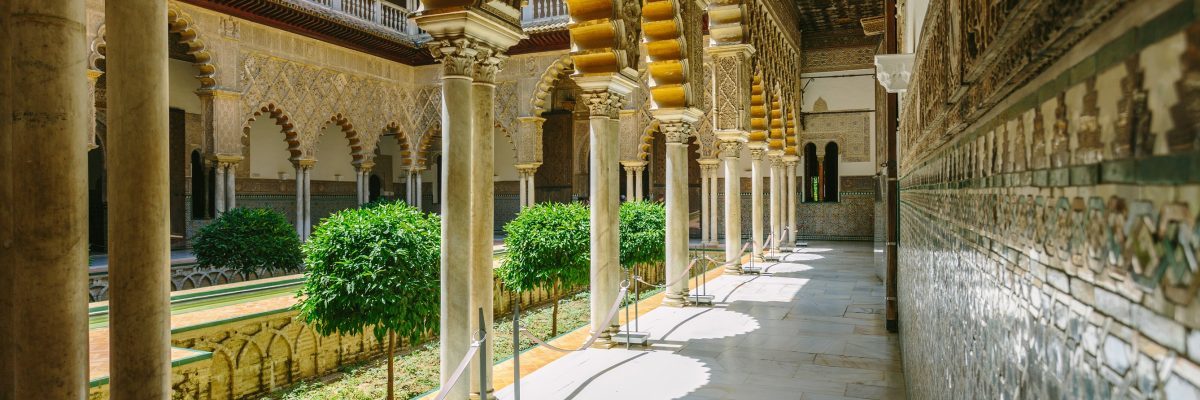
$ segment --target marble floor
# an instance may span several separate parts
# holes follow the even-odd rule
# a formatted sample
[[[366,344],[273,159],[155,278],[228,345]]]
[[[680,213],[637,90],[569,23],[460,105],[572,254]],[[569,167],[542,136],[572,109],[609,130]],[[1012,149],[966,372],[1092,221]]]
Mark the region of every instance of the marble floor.
[[[639,330],[650,333],[653,345],[648,349],[592,349],[568,354],[523,377],[521,381],[521,399],[695,399],[904,399],[905,393],[897,336],[887,333],[883,324],[884,287],[874,273],[870,243],[812,242],[798,253],[788,253],[782,262],[767,263],[764,275],[723,275],[708,282],[706,292],[715,296],[715,306],[679,308],[657,307],[638,320]],[[514,399],[512,385],[496,391],[500,400]]]

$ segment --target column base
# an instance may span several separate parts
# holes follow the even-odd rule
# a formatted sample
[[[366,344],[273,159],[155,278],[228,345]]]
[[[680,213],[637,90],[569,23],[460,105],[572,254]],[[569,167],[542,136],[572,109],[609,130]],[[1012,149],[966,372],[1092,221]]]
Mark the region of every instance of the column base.
[[[742,267],[741,263],[734,263],[725,265],[725,273],[742,274]]]
[[[597,349],[609,349],[615,347],[616,343],[612,340],[610,332],[606,330],[606,331],[601,333],[597,340],[593,342],[590,348]]]
[[[668,307],[675,307],[680,308],[688,306],[687,295],[686,293],[680,293],[676,294],[669,294],[665,296],[662,305]]]

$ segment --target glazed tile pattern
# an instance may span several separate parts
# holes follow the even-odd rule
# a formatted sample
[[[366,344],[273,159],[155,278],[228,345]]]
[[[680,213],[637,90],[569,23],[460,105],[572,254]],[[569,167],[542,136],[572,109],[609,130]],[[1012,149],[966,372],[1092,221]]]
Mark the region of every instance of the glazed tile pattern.
[[[937,84],[973,72],[985,77],[964,90],[964,102],[1000,96],[998,112],[975,112],[967,107],[924,104],[909,96],[902,118],[903,161],[898,284],[901,337],[910,397],[926,399],[992,398],[1035,399],[1082,398],[1200,399],[1200,264],[1200,149],[1195,128],[1200,121],[1200,93],[1196,88],[1200,65],[1200,2],[1147,1],[994,3],[968,0],[953,8],[942,4],[931,7],[925,33],[938,33],[959,25],[977,37],[977,42],[961,48],[943,38],[923,45],[918,63],[947,61],[947,70],[924,71],[908,92],[940,101]],[[1033,34],[1071,25],[1078,29],[1055,39],[1031,37],[988,48],[987,36],[1027,22],[969,18],[990,5],[995,15],[1014,15],[1013,6],[1039,15]],[[1015,68],[1002,57],[1040,50],[1060,61],[1016,68],[1031,75],[1011,78],[1018,88],[987,87],[1000,72],[975,67],[992,52],[1002,60],[993,69]],[[934,52],[965,51],[958,60],[937,60]]]

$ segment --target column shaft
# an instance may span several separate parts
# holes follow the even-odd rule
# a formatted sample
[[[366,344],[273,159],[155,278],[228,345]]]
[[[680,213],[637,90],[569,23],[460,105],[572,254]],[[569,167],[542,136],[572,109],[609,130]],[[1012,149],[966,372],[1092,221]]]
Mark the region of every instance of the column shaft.
[[[741,196],[740,175],[737,152],[733,151],[731,156],[727,153],[724,159],[725,173],[725,249],[726,253],[727,271],[734,272],[740,271],[741,259],[741,227],[740,200]]]
[[[14,289],[15,257],[12,245],[13,237],[13,219],[12,208],[15,201],[12,186],[13,173],[11,128],[12,120],[12,92],[10,88],[12,47],[9,40],[11,20],[8,3],[0,8],[0,265],[5,266],[0,268],[0,337],[14,338],[13,303]],[[0,345],[0,400],[14,400],[14,346]]]
[[[591,251],[590,270],[591,292],[590,302],[591,324],[593,330],[604,330],[593,346],[600,347],[612,347],[610,327],[614,324],[613,320],[604,320],[615,297],[618,283],[613,280],[614,274],[619,267],[618,192],[613,184],[614,168],[617,163],[615,152],[618,146],[617,134],[612,128],[611,117],[594,113],[590,118],[589,184],[591,197],[590,212],[590,247]]]
[[[771,253],[778,253],[782,236],[782,216],[783,208],[782,201],[783,183],[782,171],[776,160],[772,160],[771,193],[771,223],[772,245],[770,249]]]
[[[787,200],[787,226],[788,228],[787,243],[789,247],[794,246],[797,239],[796,224],[797,203],[796,178],[796,162],[789,162],[787,166],[787,192],[786,196]]]
[[[644,172],[644,167],[637,167],[635,174],[635,181],[636,197],[638,201],[644,200],[644,194],[643,190],[644,182],[643,184]]]
[[[236,164],[229,163],[226,174],[226,187],[225,191],[226,199],[226,210],[236,208]]]
[[[416,178],[415,191],[416,195],[414,199],[417,208],[423,211],[424,210],[423,203],[423,178],[420,170],[416,173]]]
[[[721,223],[719,199],[718,194],[718,188],[721,184],[720,177],[720,165],[713,165],[713,171],[708,176],[713,178],[708,185],[708,189],[709,217],[708,222],[710,226],[708,229],[709,234],[713,236],[713,246],[721,245]]]
[[[635,201],[634,192],[634,167],[624,166],[626,182],[625,186],[626,200],[629,201]]]
[[[171,396],[170,319],[169,299],[170,287],[170,238],[168,118],[167,25],[145,22],[160,20],[166,15],[166,2],[153,0],[124,0],[105,2],[107,50],[108,129],[106,159],[108,187],[108,246],[110,290],[109,311],[110,396],[117,399],[165,399]]]
[[[751,222],[752,228],[752,258],[756,261],[761,261],[763,252],[764,241],[763,240],[763,187],[762,164],[762,150],[758,149],[751,149],[752,159],[751,158],[752,173],[751,198],[752,214]]]
[[[303,239],[307,240],[311,234],[312,228],[311,197],[311,182],[312,166],[306,166],[303,171],[304,175],[303,188],[303,205],[304,223],[303,221],[304,230]]]
[[[304,167],[298,164],[295,166],[296,180],[296,186],[295,190],[296,200],[296,212],[295,225],[298,237],[302,240],[304,240],[304,185]]]
[[[701,165],[701,219],[700,223],[701,227],[701,246],[706,246],[711,243],[710,228],[710,221],[712,217],[710,213],[709,198],[710,194],[709,189],[711,172],[707,165]]]
[[[688,263],[688,210],[687,187],[687,146],[681,141],[668,141],[665,148],[666,168],[666,278],[666,282],[678,281],[666,288],[664,306],[685,306],[688,287],[688,280],[679,278],[685,274]]]
[[[499,66],[493,63],[483,62],[478,65],[475,80],[472,85],[473,122],[471,139],[470,210],[471,237],[470,242],[470,289],[471,310],[483,309],[484,323],[481,327],[475,312],[470,313],[470,332],[476,332],[482,330],[492,334],[493,309],[493,270],[494,208],[494,115],[495,85],[488,79]],[[486,382],[486,387],[481,388],[478,379],[471,379],[471,391],[474,398],[487,398],[492,396],[491,379]],[[493,362],[493,347],[495,338],[491,337],[482,349],[485,366],[491,367]],[[479,357],[475,357],[471,367],[471,371],[479,371]]]
[[[462,75],[447,75],[443,77],[442,116],[443,129],[441,179],[448,187],[441,192],[442,231],[440,269],[441,284],[440,325],[440,374],[443,391],[450,391],[449,399],[467,399],[470,387],[469,379],[460,380],[452,387],[446,387],[454,369],[467,352],[471,338],[470,321],[477,314],[471,309],[470,294],[471,287],[470,252],[461,250],[465,246],[471,246],[471,160],[473,128],[472,94],[472,78]],[[468,65],[464,70],[471,73],[474,55],[470,54],[470,60],[448,59],[467,55],[449,56],[442,63],[459,62]]]
[[[88,377],[87,269],[82,267],[87,261],[87,140],[89,107],[86,74],[85,3],[81,0],[15,0],[2,3],[11,13],[8,35],[0,38],[11,51],[11,113],[4,116],[11,121],[11,162],[11,185],[15,199],[11,205],[13,241],[14,262],[3,267],[12,270],[13,319],[11,336],[0,339],[14,353],[13,390],[14,399],[81,399],[87,397]]]
[[[536,171],[530,171],[527,178],[527,183],[528,187],[527,190],[528,202],[527,206],[533,206],[536,200],[535,191],[535,177]]]
[[[225,180],[226,180],[225,175],[226,172],[224,166],[219,162],[214,162],[215,167],[214,170],[215,175],[213,187],[214,193],[214,202],[215,214],[218,216],[226,210],[225,206],[226,198],[225,191],[226,187]]]
[[[525,208],[528,204],[527,194],[526,175],[523,171],[519,171],[519,208]]]

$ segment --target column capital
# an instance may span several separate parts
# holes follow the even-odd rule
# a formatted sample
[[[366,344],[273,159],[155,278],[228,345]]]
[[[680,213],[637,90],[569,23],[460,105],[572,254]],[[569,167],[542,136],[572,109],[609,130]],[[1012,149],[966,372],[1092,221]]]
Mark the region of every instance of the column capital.
[[[473,78],[475,84],[487,84],[494,85],[495,81],[495,76],[508,58],[495,49],[487,48],[483,48],[477,53],[476,66],[474,70]]]
[[[589,112],[590,117],[598,117],[619,118],[619,112],[623,106],[625,101],[624,96],[607,90],[599,90],[582,91],[582,97]]]
[[[719,144],[721,157],[724,158],[735,158],[739,157],[741,149],[744,147],[744,143],[739,141],[724,141]]]
[[[751,147],[750,150],[751,159],[755,161],[762,161],[766,153],[766,149]]]
[[[680,120],[673,121],[665,121],[660,123],[659,128],[664,135],[667,143],[686,143],[692,133],[692,123]]]
[[[213,162],[217,165],[219,169],[223,169],[233,167],[240,163],[244,158],[240,155],[217,154],[212,156]]]
[[[445,40],[435,40],[426,44],[434,58],[439,60],[443,65],[443,78],[455,77],[460,78],[473,78],[481,43],[465,38]]]
[[[298,168],[305,169],[311,169],[315,164],[317,160],[313,159],[295,159],[292,164]]]
[[[620,165],[631,168],[643,167],[649,163],[643,160],[633,160],[631,161],[620,161]]]
[[[367,161],[359,163],[355,166],[356,170],[366,173],[370,173],[375,165],[374,162]]]

